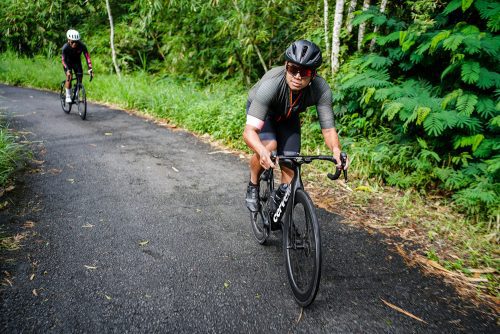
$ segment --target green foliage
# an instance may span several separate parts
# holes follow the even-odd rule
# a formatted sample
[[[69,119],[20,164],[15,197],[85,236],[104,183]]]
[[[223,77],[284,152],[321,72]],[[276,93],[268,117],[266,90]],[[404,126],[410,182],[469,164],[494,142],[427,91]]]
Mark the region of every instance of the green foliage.
[[[355,136],[379,133],[386,119],[394,130],[392,137],[388,137],[383,154],[390,154],[394,157],[380,159],[384,164],[383,170],[372,170],[379,173],[384,182],[402,187],[416,187],[423,190],[443,189],[455,192],[453,196],[456,205],[478,220],[496,219],[498,214],[500,181],[498,169],[498,156],[500,152],[499,121],[500,110],[498,101],[499,77],[497,60],[500,47],[500,39],[494,33],[499,19],[500,4],[484,0],[454,0],[436,17],[433,25],[423,25],[419,22],[411,23],[405,30],[385,32],[387,37],[377,38],[377,42],[382,48],[378,52],[367,55],[355,55],[343,68],[337,81],[337,87],[341,92],[334,95],[336,103],[348,106],[342,115],[336,108],[344,126],[350,128],[350,135]],[[374,18],[374,14],[365,13],[358,16],[358,22],[368,22]],[[359,120],[365,120],[361,129]],[[395,149],[387,150],[389,143]],[[417,142],[426,145],[411,145]]]
[[[5,187],[15,171],[23,162],[23,159],[26,153],[22,145],[19,144],[15,136],[9,130],[2,120],[0,122],[0,187]]]

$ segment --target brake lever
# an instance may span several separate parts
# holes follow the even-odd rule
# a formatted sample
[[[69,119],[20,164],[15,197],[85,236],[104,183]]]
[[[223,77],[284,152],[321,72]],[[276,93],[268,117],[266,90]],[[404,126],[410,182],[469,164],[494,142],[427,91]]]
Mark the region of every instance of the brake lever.
[[[337,180],[340,176],[340,175],[343,171],[344,176],[344,180],[346,184],[348,181],[347,174],[347,170],[344,169],[345,164],[346,166],[347,160],[347,155],[345,152],[341,152],[340,156],[341,164],[341,168],[336,168],[336,170],[335,174],[328,173],[327,176],[327,177],[332,180]]]

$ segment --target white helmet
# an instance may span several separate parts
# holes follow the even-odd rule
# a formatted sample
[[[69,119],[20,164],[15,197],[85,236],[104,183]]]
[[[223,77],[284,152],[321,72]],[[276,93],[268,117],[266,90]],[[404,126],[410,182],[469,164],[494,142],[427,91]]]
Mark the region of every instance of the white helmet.
[[[78,31],[71,29],[69,30],[68,30],[66,34],[68,39],[78,41],[76,40],[80,40],[80,35]]]

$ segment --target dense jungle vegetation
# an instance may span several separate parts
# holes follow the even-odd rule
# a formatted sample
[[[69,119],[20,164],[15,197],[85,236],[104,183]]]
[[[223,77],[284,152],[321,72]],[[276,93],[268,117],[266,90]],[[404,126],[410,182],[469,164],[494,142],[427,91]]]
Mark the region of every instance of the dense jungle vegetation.
[[[62,77],[59,60],[67,28],[78,29],[91,53],[96,73],[107,78],[115,88],[134,95],[134,85],[127,82],[127,75],[134,76],[152,89],[129,107],[157,110],[159,115],[182,124],[190,123],[197,132],[211,134],[238,148],[244,148],[241,137],[244,121],[244,104],[247,90],[269,68],[283,63],[283,51],[294,40],[304,38],[312,40],[322,48],[325,61],[319,72],[332,85],[337,123],[344,147],[353,160],[351,169],[358,179],[373,180],[403,189],[413,188],[422,193],[442,196],[480,230],[493,235],[497,244],[500,225],[500,94],[499,55],[500,2],[493,0],[381,0],[312,1],[278,0],[261,1],[239,0],[134,0],[110,1],[82,0],[67,3],[60,0],[5,0],[0,9],[0,50],[6,54],[49,59],[53,65],[49,72]],[[313,152],[322,143],[314,109],[304,114],[304,149]],[[116,66],[112,60],[109,13],[113,20]],[[179,90],[184,89],[189,98],[175,98]],[[203,93],[195,94],[192,87],[198,87]],[[5,62],[0,72],[9,72]],[[121,72],[122,80],[112,79]],[[95,90],[89,94],[95,97],[99,93]],[[167,85],[183,88],[167,89]]]

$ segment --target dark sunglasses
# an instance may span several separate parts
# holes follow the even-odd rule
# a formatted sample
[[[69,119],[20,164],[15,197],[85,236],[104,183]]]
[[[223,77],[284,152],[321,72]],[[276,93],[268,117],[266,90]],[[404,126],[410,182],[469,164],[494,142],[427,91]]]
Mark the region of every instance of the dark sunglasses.
[[[314,74],[314,70],[309,68],[300,67],[295,65],[289,64],[287,64],[286,68],[289,74],[293,75],[291,76],[295,76],[299,73],[301,77],[310,77]]]

